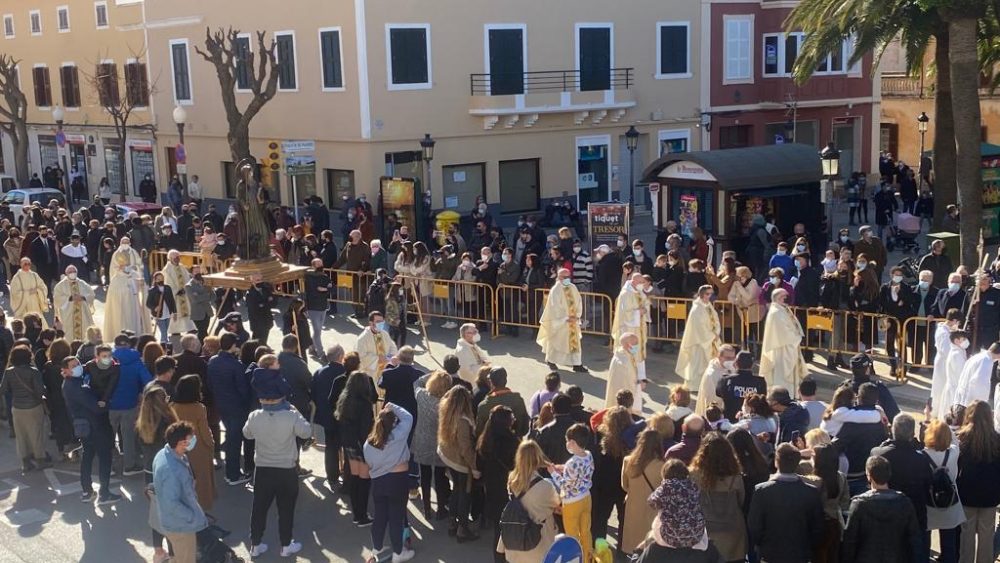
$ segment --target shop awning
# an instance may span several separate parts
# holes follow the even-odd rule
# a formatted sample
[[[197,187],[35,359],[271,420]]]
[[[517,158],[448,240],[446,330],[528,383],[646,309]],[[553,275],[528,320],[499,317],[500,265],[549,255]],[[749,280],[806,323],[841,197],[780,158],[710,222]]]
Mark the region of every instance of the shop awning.
[[[647,183],[657,182],[668,183],[672,180],[689,180],[715,182],[724,190],[767,188],[815,183],[822,179],[822,168],[817,149],[811,145],[797,144],[780,144],[734,149],[667,154],[652,163],[644,170],[642,182]]]

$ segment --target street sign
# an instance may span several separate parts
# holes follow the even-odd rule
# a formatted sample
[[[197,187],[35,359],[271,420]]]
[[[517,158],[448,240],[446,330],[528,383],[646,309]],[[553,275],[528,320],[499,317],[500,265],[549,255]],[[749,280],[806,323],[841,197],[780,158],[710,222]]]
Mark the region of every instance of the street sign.
[[[559,534],[556,538],[543,560],[543,563],[580,563],[583,557],[582,548],[579,542],[576,538],[563,534]]]
[[[785,140],[784,136],[780,134],[776,134],[774,137],[774,143],[777,144],[784,144]]]
[[[649,184],[649,191],[651,194],[655,194],[659,192],[660,190],[660,184],[655,182]]]
[[[66,143],[66,137],[65,133],[61,130],[56,132],[55,138],[57,146],[60,148],[64,147]]]
[[[305,176],[314,175],[316,171],[316,160],[314,154],[303,154],[286,154],[284,163],[286,172],[289,176]]]
[[[281,148],[284,153],[315,153],[315,141],[311,140],[287,140],[281,142]]]
[[[187,172],[187,168],[186,164],[178,163],[176,165],[176,172],[179,174],[186,174]]]
[[[177,165],[186,164],[186,151],[184,145],[179,143],[175,148],[175,158]]]

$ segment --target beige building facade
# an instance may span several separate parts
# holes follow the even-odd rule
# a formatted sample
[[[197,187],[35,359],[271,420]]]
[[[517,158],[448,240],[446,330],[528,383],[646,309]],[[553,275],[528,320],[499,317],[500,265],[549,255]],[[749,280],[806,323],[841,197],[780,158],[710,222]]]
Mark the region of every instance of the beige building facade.
[[[423,3],[355,0],[351,1],[296,0],[294,9],[274,10],[273,4],[251,0],[234,9],[222,2],[177,0],[145,4],[151,75],[161,77],[153,97],[156,108],[158,179],[161,185],[176,168],[172,154],[178,138],[168,107],[184,106],[187,116],[185,139],[188,175],[197,174],[208,198],[232,197],[232,167],[216,71],[194,51],[204,44],[206,28],[232,27],[248,34],[260,30],[276,41],[282,66],[278,92],[251,124],[251,150],[260,158],[270,140],[315,140],[316,175],[298,179],[299,198],[316,193],[335,208],[343,196],[366,194],[375,202],[381,175],[423,177],[419,140],[429,133],[436,141],[430,176],[433,208],[467,212],[482,195],[496,217],[541,211],[555,197],[585,208],[587,201],[625,200],[644,166],[667,151],[700,150],[699,76],[704,49],[699,37],[701,7],[697,3],[638,0],[627,9],[596,0],[556,4],[521,1],[472,5],[454,0]],[[633,168],[624,134],[632,124],[640,132]],[[276,197],[287,204],[293,200],[288,178],[282,176]],[[648,201],[646,187],[636,187],[636,203]],[[236,99],[244,107],[250,95],[239,94]],[[248,37],[250,48],[257,51],[256,39]]]
[[[41,178],[46,168],[58,166],[82,177],[93,194],[102,178],[107,178],[115,194],[125,189],[129,196],[135,195],[139,181],[146,174],[157,175],[155,152],[156,137],[152,118],[155,108],[148,92],[155,83],[149,71],[141,0],[7,0],[0,5],[0,51],[19,60],[19,80],[28,102],[29,169]],[[115,76],[114,84],[106,91],[109,96],[133,100],[135,108],[129,121],[130,128],[126,137],[126,178],[119,173],[119,137],[93,83],[94,76]],[[5,136],[0,142],[4,175],[15,176],[12,141]],[[63,143],[57,142],[59,128],[53,113],[57,107],[63,109]]]

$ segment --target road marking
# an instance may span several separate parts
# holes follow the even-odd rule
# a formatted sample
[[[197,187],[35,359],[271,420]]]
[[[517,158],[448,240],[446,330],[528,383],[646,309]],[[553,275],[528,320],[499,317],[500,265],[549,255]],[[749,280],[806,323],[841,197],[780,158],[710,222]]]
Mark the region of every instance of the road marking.
[[[22,526],[34,524],[47,521],[51,518],[48,514],[37,509],[28,509],[19,511],[13,510],[4,513],[6,523],[12,527],[17,528]]]
[[[46,468],[43,471],[49,483],[49,488],[59,497],[77,493],[82,493],[82,487],[80,483],[80,476],[79,472],[70,471],[59,469]],[[57,476],[57,473],[73,476],[74,480],[72,483],[62,483]],[[109,484],[111,487],[121,484],[120,480],[112,478]]]

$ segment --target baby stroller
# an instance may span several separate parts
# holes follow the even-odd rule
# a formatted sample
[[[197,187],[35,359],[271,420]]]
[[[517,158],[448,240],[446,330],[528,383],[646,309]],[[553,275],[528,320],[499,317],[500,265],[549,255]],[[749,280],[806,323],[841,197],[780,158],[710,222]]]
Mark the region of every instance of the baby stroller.
[[[919,246],[915,239],[920,233],[921,229],[920,218],[909,213],[904,212],[897,215],[896,225],[891,228],[887,249],[891,251],[898,246],[903,252],[908,252],[919,253]]]

